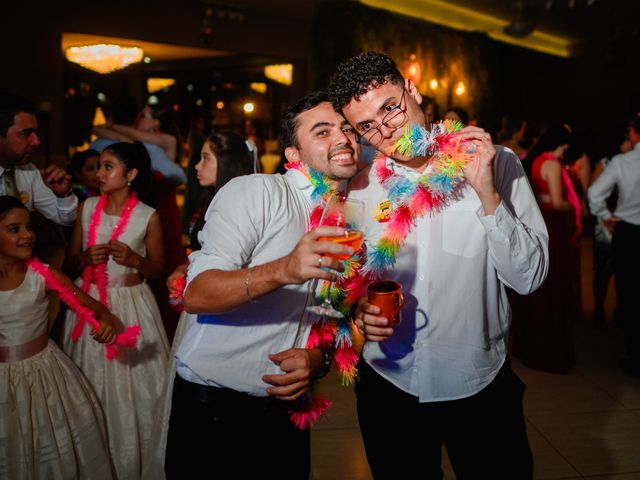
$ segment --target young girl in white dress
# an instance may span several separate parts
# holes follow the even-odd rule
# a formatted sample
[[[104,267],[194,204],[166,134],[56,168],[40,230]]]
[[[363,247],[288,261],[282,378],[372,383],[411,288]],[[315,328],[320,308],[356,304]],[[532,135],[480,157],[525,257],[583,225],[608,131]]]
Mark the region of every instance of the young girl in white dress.
[[[76,307],[88,308],[101,327],[92,329],[93,340],[86,331],[85,338],[104,354],[104,347],[96,342],[111,343],[115,338],[114,325],[117,321],[104,306],[83,292],[64,275],[31,258],[35,237],[31,227],[29,211],[17,198],[0,195],[0,478],[113,479],[103,415],[99,402],[87,380],[77,367],[48,337],[49,323],[48,315],[49,291],[63,289]]]
[[[111,144],[101,154],[97,176],[102,196],[89,198],[80,206],[69,249],[69,255],[83,267],[83,274],[76,282],[91,295],[106,304],[122,322],[121,328],[139,324],[141,331],[136,349],[123,350],[116,359],[110,362],[95,344],[86,341],[86,336],[80,335],[78,342],[71,339],[83,325],[71,311],[67,316],[63,336],[63,349],[76,363],[88,378],[101,401],[106,416],[109,446],[118,478],[132,480],[140,478],[143,465],[143,453],[146,449],[154,421],[154,410],[166,374],[169,346],[156,301],[144,278],[160,277],[163,265],[162,233],[158,214],[143,201],[150,196],[153,182],[149,156],[144,146],[138,142]]]

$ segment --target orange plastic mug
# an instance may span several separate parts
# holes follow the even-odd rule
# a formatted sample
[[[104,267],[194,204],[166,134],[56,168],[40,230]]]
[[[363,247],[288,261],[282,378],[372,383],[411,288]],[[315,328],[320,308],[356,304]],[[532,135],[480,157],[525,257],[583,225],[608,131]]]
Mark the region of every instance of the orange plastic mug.
[[[400,283],[393,281],[377,281],[372,283],[367,287],[368,302],[379,307],[381,311],[380,315],[388,319],[390,327],[395,327],[400,321],[400,312],[404,302],[404,295],[402,292],[402,287]]]

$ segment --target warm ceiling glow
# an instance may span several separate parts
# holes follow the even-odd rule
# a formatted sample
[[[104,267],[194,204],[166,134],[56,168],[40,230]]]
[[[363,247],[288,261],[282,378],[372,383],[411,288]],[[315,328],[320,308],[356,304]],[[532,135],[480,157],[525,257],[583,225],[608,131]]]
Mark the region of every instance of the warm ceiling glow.
[[[277,82],[281,83],[285,85],[292,85],[293,64],[279,64],[277,65],[268,65],[264,67],[264,73],[266,77]]]
[[[460,96],[464,94],[465,92],[465,86],[463,82],[461,81],[457,83],[455,90],[456,95]]]
[[[216,108],[220,110],[223,109],[224,109],[225,105],[223,101],[218,101],[216,104]]]
[[[243,105],[243,110],[247,113],[251,113],[254,111],[255,107],[253,103],[249,102],[248,102]]]
[[[495,40],[557,56],[569,57],[571,43],[570,39],[548,34],[535,30],[525,38],[516,38],[504,33],[504,28],[509,25],[510,21],[446,2],[442,0],[410,0],[399,2],[390,2],[386,0],[358,0],[363,4],[399,14],[421,19],[433,23],[464,31],[477,31],[484,32],[490,37]]]
[[[255,91],[259,93],[263,94],[267,92],[267,84],[262,82],[253,82],[250,84],[250,88]]]
[[[431,80],[429,84],[430,88],[433,90],[437,89],[438,85],[438,81],[435,78]]]
[[[84,67],[95,71],[102,74],[110,73],[116,70],[124,68],[134,63],[140,62],[143,58],[143,50],[138,47],[124,47],[112,44],[98,44],[92,45],[72,47],[68,48],[65,53],[67,59],[72,62],[77,63]]]
[[[152,93],[162,90],[171,86],[175,84],[177,80],[170,78],[147,78],[147,92]]]

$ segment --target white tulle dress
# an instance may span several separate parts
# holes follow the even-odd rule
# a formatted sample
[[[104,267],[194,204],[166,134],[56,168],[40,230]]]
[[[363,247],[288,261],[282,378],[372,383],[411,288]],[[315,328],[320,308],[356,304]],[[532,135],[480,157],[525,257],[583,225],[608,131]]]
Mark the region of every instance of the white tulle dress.
[[[0,292],[0,347],[5,361],[0,361],[0,479],[113,479],[103,415],[99,402],[89,383],[73,362],[47,337],[49,297],[42,276],[28,268],[23,284],[13,290]],[[100,345],[89,337],[90,342]]]
[[[103,347],[84,333],[77,342],[71,341],[71,332],[76,322],[75,314],[68,312],[65,323],[63,337],[63,349],[76,363],[90,381],[101,402],[106,417],[109,446],[118,479],[134,480],[140,478],[143,467],[143,456],[147,449],[156,415],[156,405],[160,397],[167,370],[169,346],[159,310],[152,292],[146,282],[126,286],[126,279],[137,273],[135,269],[119,265],[110,257],[107,266],[109,280],[108,295],[108,308],[126,326],[138,324],[142,330],[136,350],[124,349],[122,355],[111,361],[106,359]],[[145,237],[149,221],[154,210],[140,201],[132,212],[129,223],[118,239],[140,255],[146,256]],[[106,243],[120,218],[103,213],[97,235],[96,244]],[[83,250],[87,248],[88,227],[99,197],[86,199],[82,214],[83,238]],[[94,298],[99,298],[97,287],[93,284],[89,292]]]

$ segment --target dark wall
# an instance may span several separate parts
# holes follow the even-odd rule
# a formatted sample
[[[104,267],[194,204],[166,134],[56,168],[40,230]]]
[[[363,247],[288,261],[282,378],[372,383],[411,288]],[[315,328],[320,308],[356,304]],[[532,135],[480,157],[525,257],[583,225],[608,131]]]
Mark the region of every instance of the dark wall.
[[[571,122],[577,130],[589,133],[600,153],[605,150],[612,129],[618,129],[630,113],[640,111],[640,72],[636,55],[640,48],[640,38],[631,34],[615,36],[615,40],[594,38],[578,49],[572,58],[561,58],[493,41],[484,34],[461,32],[346,1],[335,0],[322,3],[315,22],[314,39],[314,58],[317,86],[324,87],[339,62],[360,51],[370,49],[386,52],[401,66],[410,53],[419,51],[426,63],[435,57],[435,69],[446,73],[447,63],[461,62],[473,87],[473,98],[467,98],[468,110],[481,126],[495,133],[504,114],[519,114],[540,126],[557,122]],[[439,102],[440,112],[447,108],[445,100]],[[325,34],[330,27],[333,35]]]

